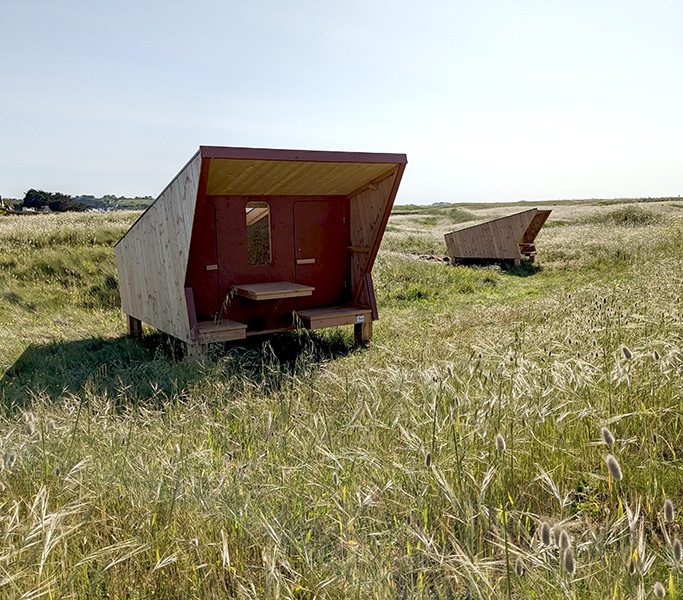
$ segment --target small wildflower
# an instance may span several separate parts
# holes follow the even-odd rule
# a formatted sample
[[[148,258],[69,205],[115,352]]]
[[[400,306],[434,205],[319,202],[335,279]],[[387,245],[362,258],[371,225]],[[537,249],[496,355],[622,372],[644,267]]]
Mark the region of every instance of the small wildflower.
[[[630,360],[633,358],[633,354],[631,350],[624,344],[622,344],[621,347],[621,351],[623,355],[626,360]]]
[[[664,587],[662,583],[658,581],[654,585],[653,589],[654,595],[658,598],[664,598],[666,592]]]
[[[676,563],[680,562],[683,555],[683,549],[680,540],[677,538],[675,538],[672,545],[673,556]]]
[[[540,535],[542,543],[546,546],[550,546],[551,542],[551,530],[549,525],[547,522],[543,522],[541,526],[541,535]]]
[[[604,441],[606,445],[610,446],[614,443],[615,439],[613,435],[610,430],[606,427],[602,427],[601,430],[602,436]]]
[[[574,574],[575,570],[575,565],[574,552],[571,546],[565,549],[562,556],[562,561],[564,569],[570,575]]]
[[[500,452],[501,452],[505,451],[506,447],[506,443],[504,437],[499,432],[496,436],[495,440],[496,444],[496,449]]]
[[[610,474],[612,478],[616,481],[621,481],[623,477],[621,469],[619,464],[616,458],[612,454],[608,454],[605,460]]]
[[[558,539],[558,545],[560,549],[565,550],[569,548],[571,544],[569,536],[566,530],[561,530]]]
[[[664,507],[663,508],[666,521],[670,523],[674,521],[674,508],[673,504],[671,500],[667,498],[664,503]]]
[[[427,452],[426,456],[425,457],[425,465],[428,469],[431,466],[432,462],[432,456],[431,452]]]
[[[333,473],[333,484],[335,487],[338,486],[339,482],[338,475],[336,471],[334,472]]]
[[[523,576],[525,572],[525,568],[524,563],[521,558],[522,557],[517,557],[517,559],[515,563],[515,571],[518,577],[522,577]]]

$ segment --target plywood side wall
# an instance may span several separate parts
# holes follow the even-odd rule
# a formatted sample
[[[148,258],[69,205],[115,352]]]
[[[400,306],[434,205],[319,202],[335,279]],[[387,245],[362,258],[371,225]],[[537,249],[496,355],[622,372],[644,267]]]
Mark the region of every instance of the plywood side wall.
[[[197,155],[178,176],[116,246],[116,257],[123,312],[183,340],[189,340],[191,334],[184,288],[192,228],[200,176],[201,156]]]
[[[383,180],[373,189],[368,189],[350,199],[350,228],[351,250],[350,261],[352,295],[355,299],[363,281],[369,258],[382,225],[395,181],[398,173]],[[369,304],[369,298],[363,285],[358,301],[364,304]]]
[[[447,234],[445,238],[449,256],[454,259],[463,258],[502,259],[521,259],[519,244],[528,226],[534,217],[536,209],[527,211]]]

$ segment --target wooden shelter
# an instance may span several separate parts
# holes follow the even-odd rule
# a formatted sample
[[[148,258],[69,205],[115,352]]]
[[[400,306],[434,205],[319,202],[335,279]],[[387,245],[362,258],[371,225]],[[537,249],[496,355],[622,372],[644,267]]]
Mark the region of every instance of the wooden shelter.
[[[192,352],[203,351],[208,343],[240,339],[246,336],[303,327],[314,329],[354,323],[357,344],[371,338],[373,320],[378,319],[372,283],[371,271],[407,160],[404,154],[350,153],[240,148],[203,146],[117,244],[115,248],[123,312],[128,316],[129,333],[139,334],[142,321],[187,342]]]
[[[535,239],[550,214],[552,210],[540,210],[535,208],[450,233],[445,235],[448,254],[452,261],[475,260],[511,260],[518,266],[523,258],[529,258],[533,260],[536,254]]]

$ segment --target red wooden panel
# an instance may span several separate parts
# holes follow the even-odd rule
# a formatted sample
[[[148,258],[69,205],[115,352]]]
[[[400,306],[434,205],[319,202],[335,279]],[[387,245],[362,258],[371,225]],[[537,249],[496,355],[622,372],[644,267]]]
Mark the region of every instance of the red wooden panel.
[[[350,293],[348,286],[349,270],[349,257],[348,248],[350,241],[347,205],[347,199],[332,200],[298,201],[293,205],[295,257],[297,261],[296,268],[296,283],[315,287],[312,296],[297,298],[297,307],[318,307],[346,303]]]
[[[219,293],[218,270],[206,270],[206,266],[217,265],[216,226],[213,203],[201,202],[197,204],[191,242],[186,280],[186,287],[190,287],[193,291],[197,317],[198,320],[211,319],[217,314],[220,304]]]

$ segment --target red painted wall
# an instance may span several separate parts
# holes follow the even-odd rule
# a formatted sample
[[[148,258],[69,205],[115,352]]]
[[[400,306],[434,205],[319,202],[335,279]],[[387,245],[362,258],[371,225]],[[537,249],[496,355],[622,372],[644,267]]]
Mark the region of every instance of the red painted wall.
[[[350,302],[349,261],[347,248],[350,242],[349,227],[349,202],[346,197],[238,196],[208,196],[198,203],[193,230],[186,285],[193,288],[198,321],[213,320],[220,310],[220,316],[248,324],[248,332],[289,327],[292,323],[292,312],[298,308],[340,305]],[[246,203],[255,201],[268,203],[270,207],[271,248],[272,262],[262,266],[250,265],[247,254],[246,227]],[[255,301],[237,296],[225,300],[233,285],[285,281],[314,286],[316,290],[312,296],[290,299]],[[315,258],[315,264],[296,264],[296,260]],[[218,265],[218,270],[206,271],[205,265]]]

